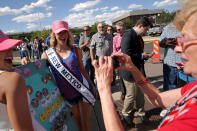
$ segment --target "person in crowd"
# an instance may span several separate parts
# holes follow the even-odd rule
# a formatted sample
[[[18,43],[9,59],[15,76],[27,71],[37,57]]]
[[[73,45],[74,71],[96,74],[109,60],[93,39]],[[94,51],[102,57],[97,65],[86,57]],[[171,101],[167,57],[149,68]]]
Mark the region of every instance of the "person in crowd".
[[[9,39],[0,29],[0,82],[0,130],[9,130],[13,129],[16,131],[22,131],[24,130],[33,131],[33,129],[31,117],[28,105],[27,93],[25,83],[25,81],[23,77],[17,73],[13,72],[9,72],[7,71],[12,69],[13,52],[12,48],[23,43],[21,40]]]
[[[171,22],[165,27],[164,28],[160,38],[160,42],[159,43],[160,47],[165,48],[164,54],[163,65],[163,74],[164,78],[163,85],[163,90],[165,91],[173,89],[175,89],[177,84],[177,77],[178,71],[177,67],[176,62],[180,61],[180,54],[176,53],[175,53],[174,49],[176,44],[176,37],[180,37],[181,35],[180,31],[177,30],[174,25],[173,22]]]
[[[51,36],[49,35],[46,39],[43,46],[44,46],[44,51],[48,49],[50,46],[50,40]]]
[[[28,57],[29,58],[27,46],[27,43],[25,42],[23,42],[22,45],[18,46],[19,50],[20,48],[20,53],[21,59],[24,57]]]
[[[32,41],[28,40],[27,43],[27,49],[29,57],[30,60],[31,58],[31,47],[30,42]]]
[[[176,37],[180,37],[181,35],[180,31],[177,30],[174,25],[173,22],[170,22],[163,30],[160,38],[160,42],[159,43],[160,47],[165,48],[164,54],[163,65],[163,75],[164,79],[163,84],[163,90],[166,91],[171,90],[177,88],[178,80],[178,69],[176,63],[176,62],[180,61],[180,54],[176,53],[175,53],[174,49],[176,44]],[[161,111],[160,116],[164,117],[167,112],[167,110],[165,109]]]
[[[107,33],[111,35],[113,37],[114,37],[114,33],[113,35],[114,31],[114,30],[112,26],[108,25],[107,28]]]
[[[51,49],[53,49],[58,56],[64,66],[68,68],[79,81],[84,82],[84,78],[83,78],[82,74],[84,74],[86,79],[90,85],[95,95],[96,93],[96,89],[94,85],[92,83],[89,77],[85,71],[83,66],[82,59],[82,55],[79,49],[73,46],[74,44],[74,40],[72,35],[68,27],[68,23],[65,21],[59,20],[57,20],[53,22],[52,27],[52,31],[50,41],[50,47],[47,51]],[[89,131],[90,129],[90,125],[91,105],[88,103],[83,101],[84,98],[82,94],[84,92],[79,92],[74,86],[70,84],[60,72],[56,70],[55,66],[50,63],[50,68],[59,89],[65,100],[66,100],[73,106],[69,109],[73,114],[76,123],[81,131]],[[49,55],[47,55],[47,52],[44,52],[40,58],[45,59],[49,61]],[[23,59],[21,64],[26,64],[29,62],[27,59]],[[57,60],[53,62],[57,62]],[[75,84],[76,86],[76,81]]]
[[[42,36],[41,39],[38,40],[38,54],[40,59],[41,57],[42,52],[43,54],[43,45],[42,47],[43,44],[42,43],[44,42],[44,38]]]
[[[73,35],[76,48],[77,47],[79,47],[79,41],[80,37],[77,35]]]
[[[119,51],[120,49],[121,51],[121,45],[120,45],[123,34],[125,33],[126,27],[124,23],[120,21],[121,22],[116,23],[116,25],[117,35],[113,37],[113,53],[115,53]],[[119,86],[121,90],[122,94],[121,95],[121,99],[124,100],[125,98],[126,93],[126,89],[124,85],[122,77],[120,77],[119,72],[116,72],[116,75],[119,76]]]
[[[178,88],[164,92],[161,92],[150,83],[141,73],[134,65],[129,56],[125,54],[119,52],[114,55],[118,58],[121,65],[117,70],[128,70],[132,73],[137,85],[138,85],[143,92],[147,95],[147,99],[153,104],[159,107],[170,109],[166,115],[161,122],[157,130],[160,131],[172,131],[177,130],[188,131],[195,131],[197,128],[196,121],[197,123],[197,101],[196,97],[197,87],[197,81],[192,82],[181,88]],[[177,14],[174,21],[176,28],[180,30],[183,37],[178,39],[176,45],[175,50],[177,53],[181,53],[181,57],[186,61],[184,64],[184,73],[191,75],[196,79],[197,77],[197,60],[196,62],[197,56],[197,34],[196,32],[197,28],[196,24],[197,16],[197,0],[188,0],[183,3],[182,10]],[[122,126],[116,113],[114,109],[112,102],[110,88],[110,83],[112,80],[111,74],[113,69],[112,62],[111,58],[109,56],[108,60],[102,61],[98,66],[96,62],[93,62],[94,64],[96,76],[98,83],[98,89],[100,97],[104,97],[109,99],[106,101],[102,101],[104,119],[106,119],[105,124],[108,131],[112,131],[116,129],[122,130]],[[106,111],[109,114],[105,114]],[[112,128],[115,127],[115,129]]]
[[[115,53],[119,51],[120,49],[121,51],[121,40],[124,33],[125,33],[126,27],[124,23],[120,21],[121,22],[116,23],[116,25],[117,35],[113,37],[113,53]]]
[[[38,41],[39,43],[37,36],[34,40],[33,47],[33,54],[32,52],[33,56],[33,61],[34,59],[34,55],[36,55],[36,58],[39,59],[40,59],[40,55],[39,52],[40,54],[38,47],[39,49]]]
[[[30,40],[30,43],[29,43],[31,47],[31,59],[34,60],[34,54],[35,56],[34,47],[34,39]]]
[[[80,34],[79,47],[82,51],[83,59],[83,63],[85,70],[89,75],[92,82],[94,82],[94,69],[91,63],[90,50],[89,48],[91,40],[90,27],[88,26],[84,26],[84,32],[81,36]]]
[[[121,52],[122,52],[128,55],[132,58],[133,62],[136,66],[143,74],[145,76],[144,64],[144,60],[146,60],[152,57],[152,54],[151,54],[144,52],[144,42],[141,36],[147,32],[152,25],[151,21],[146,17],[141,17],[137,22],[134,27],[125,32],[123,36],[122,35],[121,46]],[[132,125],[133,123],[134,112],[133,112],[134,102],[136,99],[136,103],[137,113],[139,117],[140,117],[142,121],[147,121],[147,118],[145,117],[144,106],[144,95],[141,91],[136,85],[134,81],[133,76],[131,72],[125,71],[120,71],[120,75],[123,79],[124,84],[126,88],[126,93],[125,97],[122,111],[122,115],[127,124],[128,124]]]
[[[95,60],[93,59],[98,59],[98,57],[103,56],[110,56],[112,54],[113,48],[113,40],[112,36],[107,33],[106,34],[105,28],[105,24],[101,22],[97,24],[97,28],[98,32],[92,36],[91,42],[90,45],[90,51],[91,61]]]

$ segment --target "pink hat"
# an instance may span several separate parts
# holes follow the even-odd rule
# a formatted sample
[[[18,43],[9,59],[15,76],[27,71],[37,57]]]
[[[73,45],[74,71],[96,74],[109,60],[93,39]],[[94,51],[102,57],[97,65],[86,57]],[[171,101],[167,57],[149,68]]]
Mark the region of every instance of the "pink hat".
[[[52,25],[52,29],[53,33],[57,34],[58,33],[64,30],[69,31],[68,24],[66,21],[58,20],[56,21],[54,21]]]
[[[9,39],[0,29],[0,51],[4,51],[9,49],[15,46],[22,44],[22,41],[21,40],[11,39]]]

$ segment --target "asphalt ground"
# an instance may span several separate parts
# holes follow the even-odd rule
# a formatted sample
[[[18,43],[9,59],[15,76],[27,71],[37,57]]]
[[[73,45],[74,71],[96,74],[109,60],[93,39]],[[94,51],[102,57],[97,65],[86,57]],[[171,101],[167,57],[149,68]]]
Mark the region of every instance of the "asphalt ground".
[[[133,121],[135,125],[129,126],[123,121],[122,121],[125,131],[148,131],[157,129],[158,126],[162,118],[159,116],[160,112],[163,109],[159,108],[158,108],[153,105],[145,98],[145,106],[146,116],[148,119],[148,121],[146,122],[142,122],[142,120],[138,117],[137,117],[135,113],[135,117]],[[145,70],[147,77],[147,78],[154,86],[162,91],[163,85],[163,72],[162,74],[163,67],[162,62],[164,54],[164,49],[160,48],[159,47],[160,53],[160,61],[158,62],[153,62],[153,60],[152,58],[146,61],[145,62]],[[120,98],[121,93],[118,84],[118,78],[116,82],[116,83],[112,88],[114,102],[117,108],[118,112],[121,112],[123,106],[123,102]],[[153,51],[153,40],[157,40],[160,38],[156,37],[158,38],[145,39],[145,42],[144,51],[150,53]]]

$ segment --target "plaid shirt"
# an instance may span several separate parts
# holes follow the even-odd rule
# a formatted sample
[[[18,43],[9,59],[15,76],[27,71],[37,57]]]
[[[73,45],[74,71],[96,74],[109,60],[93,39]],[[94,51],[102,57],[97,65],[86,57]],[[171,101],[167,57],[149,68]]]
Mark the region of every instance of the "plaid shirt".
[[[176,67],[175,61],[176,62],[180,61],[180,59],[181,55],[174,52],[174,48],[170,47],[166,47],[165,50],[164,54],[164,58],[163,63],[168,65],[171,66]],[[160,41],[161,43],[166,42],[167,39],[170,38],[176,38],[177,36],[181,36],[181,33],[177,30],[176,29],[174,25],[172,24],[174,23],[171,23],[169,24],[165,27],[164,28],[160,38]]]

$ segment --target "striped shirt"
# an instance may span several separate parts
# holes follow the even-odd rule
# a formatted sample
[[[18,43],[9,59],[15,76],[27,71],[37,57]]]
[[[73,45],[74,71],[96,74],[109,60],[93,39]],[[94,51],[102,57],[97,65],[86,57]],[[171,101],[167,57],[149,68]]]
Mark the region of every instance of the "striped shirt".
[[[61,93],[67,101],[68,100],[72,100],[82,96],[76,89],[69,84],[69,82],[67,82],[57,70],[52,66],[51,65],[52,72],[55,80],[59,88]],[[64,59],[62,59],[62,63],[70,69],[71,72],[72,70],[73,75],[75,75],[78,80],[80,80],[83,84],[83,80],[80,70],[78,60],[76,55],[74,51],[74,48],[71,48],[71,52],[69,56],[70,57],[68,57]]]

